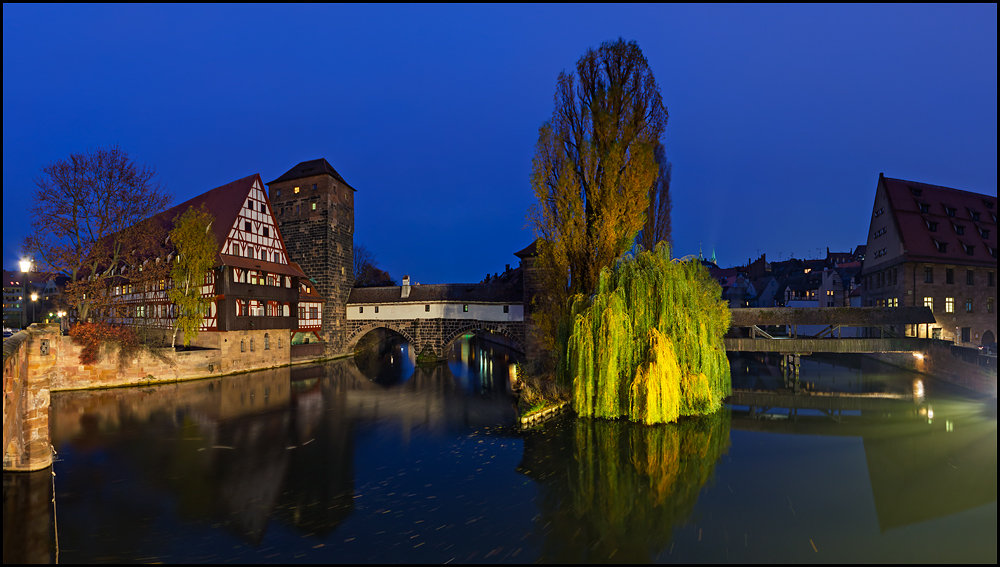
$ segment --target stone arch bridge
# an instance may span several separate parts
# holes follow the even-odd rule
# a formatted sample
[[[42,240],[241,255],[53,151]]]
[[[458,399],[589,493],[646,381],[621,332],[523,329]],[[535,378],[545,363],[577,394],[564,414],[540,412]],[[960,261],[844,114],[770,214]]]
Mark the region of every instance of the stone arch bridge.
[[[352,351],[364,336],[376,329],[386,329],[404,337],[421,357],[444,359],[450,346],[463,335],[477,331],[502,336],[511,347],[523,353],[526,349],[526,332],[524,314],[523,292],[520,288],[506,285],[465,284],[410,285],[407,277],[401,286],[366,288],[353,288],[347,303],[346,349]]]

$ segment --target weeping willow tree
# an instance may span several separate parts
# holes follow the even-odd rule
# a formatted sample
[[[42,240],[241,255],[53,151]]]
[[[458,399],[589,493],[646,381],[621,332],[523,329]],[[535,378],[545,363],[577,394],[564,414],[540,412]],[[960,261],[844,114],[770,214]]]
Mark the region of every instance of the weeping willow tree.
[[[688,521],[703,490],[710,485],[718,462],[730,447],[730,413],[717,412],[713,415],[687,419],[680,423],[649,427],[620,421],[586,420],[565,420],[525,438],[523,459],[517,471],[536,480],[541,485],[536,503],[541,517],[536,524],[542,544],[540,562],[567,563],[607,562],[610,557],[617,563],[647,563],[670,548],[674,529]]]
[[[634,256],[625,254],[613,268],[602,269],[595,294],[591,297],[576,296],[572,304],[572,332],[569,337],[565,369],[572,381],[575,410],[582,416],[615,419],[623,417],[648,424],[672,422],[681,416],[710,414],[720,408],[723,400],[730,392],[730,371],[722,338],[730,326],[730,312],[721,299],[721,289],[699,262],[671,262],[668,245],[660,243],[654,251],[641,251]]]

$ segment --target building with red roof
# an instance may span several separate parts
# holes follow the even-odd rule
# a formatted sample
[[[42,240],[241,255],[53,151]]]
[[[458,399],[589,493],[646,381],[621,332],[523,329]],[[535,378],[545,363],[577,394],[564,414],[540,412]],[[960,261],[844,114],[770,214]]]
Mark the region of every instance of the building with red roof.
[[[992,343],[996,341],[997,197],[934,185],[885,177],[880,174],[875,197],[861,276],[863,288],[862,303],[866,306],[927,306],[935,313],[936,323],[931,325],[910,326],[905,329],[906,335],[946,339],[968,346]]]

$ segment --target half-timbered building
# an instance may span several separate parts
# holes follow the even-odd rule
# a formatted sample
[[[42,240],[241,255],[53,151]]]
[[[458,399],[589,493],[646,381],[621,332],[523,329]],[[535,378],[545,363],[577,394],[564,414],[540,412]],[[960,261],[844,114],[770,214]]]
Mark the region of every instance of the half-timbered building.
[[[321,313],[323,300],[311,287],[300,267],[290,260],[261,178],[255,174],[214,189],[178,205],[150,219],[169,230],[177,218],[190,208],[204,207],[215,217],[211,227],[219,247],[215,266],[204,274],[202,294],[212,301],[194,345],[233,351],[249,361],[257,351],[284,349],[285,358],[295,332],[311,332],[322,323],[319,318],[302,318],[304,306],[307,314]],[[118,307],[110,319],[115,323],[145,327],[152,330],[172,331],[177,313],[167,294],[169,279],[116,285],[111,292]],[[169,257],[148,261],[171,261]],[[300,297],[307,300],[300,305]]]

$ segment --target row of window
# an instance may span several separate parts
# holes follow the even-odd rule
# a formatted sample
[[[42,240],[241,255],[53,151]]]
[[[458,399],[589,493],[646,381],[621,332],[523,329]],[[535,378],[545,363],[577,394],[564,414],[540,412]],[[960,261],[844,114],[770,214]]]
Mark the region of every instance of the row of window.
[[[249,348],[250,352],[255,352],[255,340],[252,336],[248,341],[245,339],[241,339],[241,347],[240,345],[241,352],[247,352],[247,342],[249,342]],[[265,333],[264,338],[264,350],[270,350],[270,337],[269,333]],[[283,348],[283,342],[281,337],[279,336],[277,340],[277,348],[279,349]]]
[[[957,209],[946,205],[942,205],[945,211],[945,215],[951,218],[956,218],[957,214]],[[930,204],[923,202],[917,201],[918,208],[921,213],[930,213]],[[972,209],[968,208],[967,209],[970,219],[977,222],[980,221],[980,213]],[[985,201],[983,202],[989,204],[989,203]]]
[[[873,238],[877,238],[885,234],[886,234],[887,229],[884,227],[873,233]]]
[[[945,297],[944,306],[944,313],[955,313],[955,297]],[[923,306],[929,308],[933,313],[934,309],[934,298],[930,296],[925,296],[923,299]],[[990,297],[986,299],[986,313],[994,313],[994,298]],[[973,299],[969,298],[965,300],[965,313],[973,313],[974,311]]]
[[[424,304],[424,312],[430,312],[430,304]],[[509,313],[509,305],[503,305],[503,313]],[[469,312],[469,305],[463,305],[463,312]],[[363,306],[359,306],[359,313],[363,315],[365,307]],[[375,304],[374,309],[374,313],[379,313],[379,306]]]
[[[934,267],[925,267],[924,274],[924,283],[934,283]],[[955,284],[955,270],[952,268],[945,268],[945,283],[950,284]],[[975,270],[966,270],[966,285],[975,285]],[[987,281],[986,285],[989,287],[995,287],[995,272],[987,272]]]
[[[299,194],[301,190],[302,189],[298,186],[293,187],[293,193],[295,194]],[[312,192],[317,190],[317,184],[313,184],[312,183],[311,188]],[[277,190],[276,191],[276,197],[280,198],[281,196],[281,190],[279,189]]]
[[[237,268],[233,268],[233,283],[248,283],[252,285],[264,285],[274,287],[281,287],[283,282],[285,288],[292,288],[292,278],[289,276],[282,276],[278,274],[270,273],[259,270],[248,270]]]

